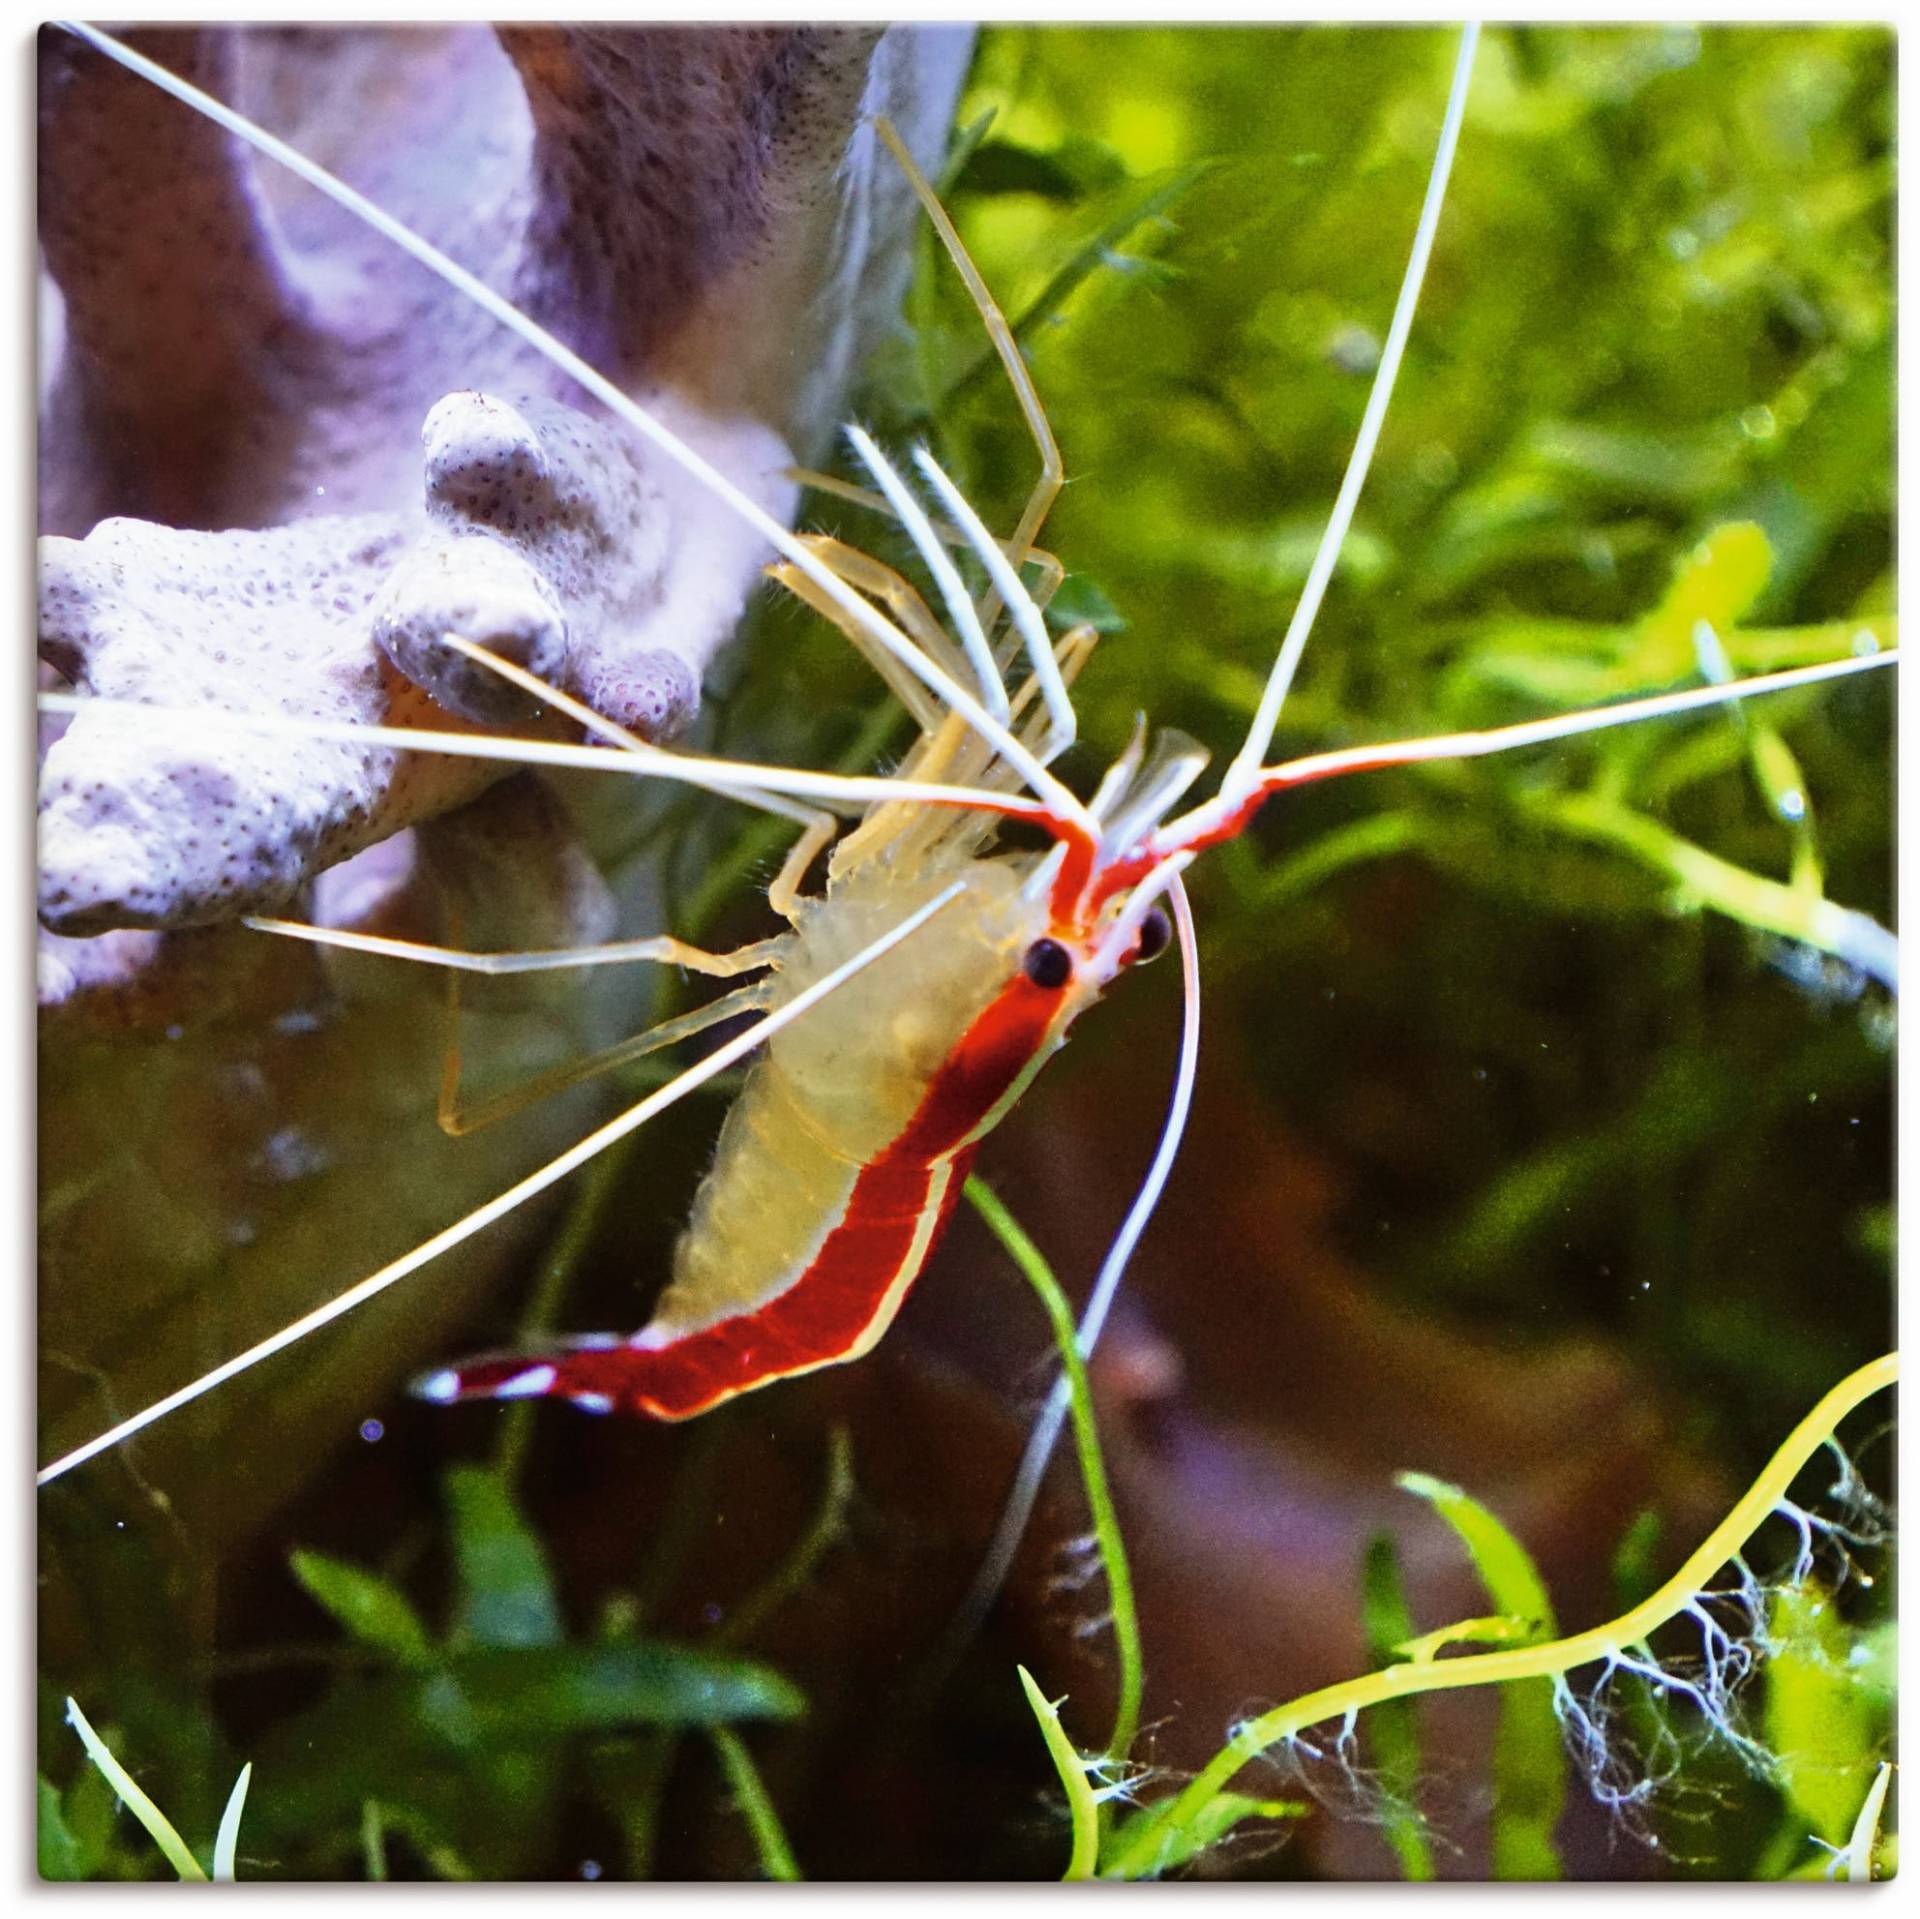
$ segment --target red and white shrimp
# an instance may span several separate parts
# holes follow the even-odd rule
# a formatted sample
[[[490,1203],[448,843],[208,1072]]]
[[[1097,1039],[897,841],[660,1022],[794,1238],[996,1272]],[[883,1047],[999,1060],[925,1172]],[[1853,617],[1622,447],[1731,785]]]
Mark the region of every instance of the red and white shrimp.
[[[1375,768],[1491,754],[1865,670],[1889,656],[1862,656],[1476,733],[1385,743],[1268,764],[1276,723],[1351,521],[1403,353],[1461,128],[1476,35],[1465,33],[1421,221],[1347,474],[1251,726],[1213,796],[1180,812],[1207,756],[1185,737],[1135,738],[1085,801],[1051,770],[1077,732],[1070,687],[1094,640],[1086,628],[1054,641],[1044,616],[1050,573],[1033,543],[1060,482],[1060,461],[1016,346],[924,183],[915,181],[987,320],[1042,454],[1043,475],[1013,535],[992,535],[929,452],[915,451],[918,488],[857,428],[853,447],[934,580],[944,621],[896,574],[840,544],[791,534],[611,382],[449,259],[272,137],[90,29],[86,37],[328,192],[517,333],[751,526],[782,556],[776,577],[845,632],[916,717],[921,737],[895,776],[839,778],[661,752],[454,634],[446,642],[540,696],[610,744],[581,746],[357,727],[341,734],[372,744],[676,778],[793,815],[806,829],[770,895],[791,931],[735,954],[705,955],[666,938],[599,953],[481,955],[261,921],[267,929],[474,971],[523,971],[616,958],[664,960],[758,979],[618,1051],[623,1060],[741,1012],[761,1015],[752,1027],[547,1166],[302,1319],[44,1468],[43,1484],[299,1339],[468,1239],[741,1058],[759,1054],[728,1116],[654,1318],[636,1333],[596,1335],[435,1369],[417,1387],[431,1401],[557,1397],[586,1410],[679,1420],[774,1381],[860,1356],[883,1334],[947,1222],[975,1150],[1096,998],[1178,932],[1188,975],[1187,1046],[1163,1147],[1094,1292],[1081,1337],[1092,1344],[1129,1251],[1166,1176],[1192,1080],[1197,992],[1181,873],[1203,850],[1241,833],[1270,796],[1298,785]],[[996,848],[996,827],[1013,819],[1041,832],[1040,849]],[[976,601],[948,554],[966,552],[990,582]],[[1057,1401],[1028,1455],[1029,1486],[1058,1423]],[[801,891],[811,861],[831,843],[824,892]],[[850,832],[814,805],[864,814]]]

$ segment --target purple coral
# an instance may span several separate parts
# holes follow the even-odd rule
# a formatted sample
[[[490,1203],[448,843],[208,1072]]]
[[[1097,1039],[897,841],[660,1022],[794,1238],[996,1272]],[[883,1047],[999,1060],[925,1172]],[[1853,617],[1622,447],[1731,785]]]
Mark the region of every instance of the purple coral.
[[[42,236],[63,299],[44,426],[43,551],[42,656],[82,690],[119,699],[407,724],[525,724],[525,702],[437,642],[447,630],[499,648],[640,733],[663,736],[692,716],[707,659],[733,628],[764,554],[721,508],[591,411],[548,364],[383,241],[94,49],[50,28],[42,40]],[[666,418],[762,505],[784,518],[795,497],[784,468],[829,427],[849,369],[897,301],[910,201],[861,116],[891,111],[924,153],[938,144],[964,56],[965,36],[809,28],[298,30],[154,29],[142,50],[270,123],[467,263]],[[42,797],[43,917],[62,932],[199,924],[284,901],[312,874],[416,820],[465,802],[494,774],[420,756],[250,740],[227,727],[175,740],[105,713],[79,721],[49,751]]]

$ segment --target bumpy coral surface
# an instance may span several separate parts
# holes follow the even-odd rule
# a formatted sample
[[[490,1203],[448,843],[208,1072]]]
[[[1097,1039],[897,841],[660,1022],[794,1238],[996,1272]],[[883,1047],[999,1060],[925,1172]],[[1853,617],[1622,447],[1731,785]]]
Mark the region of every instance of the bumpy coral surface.
[[[182,105],[71,37],[49,29],[42,41],[42,238],[58,292],[45,418],[42,656],[83,691],[128,700],[405,724],[525,724],[524,703],[437,642],[447,629],[501,649],[643,734],[671,734],[696,710],[703,667],[735,623],[765,553],[663,458],[596,416],[562,374],[385,241]],[[161,29],[138,36],[144,52],[284,134],[474,270],[655,410],[775,515],[792,510],[785,468],[829,427],[850,369],[898,299],[909,199],[862,116],[891,112],[924,152],[937,146],[964,56],[965,36],[829,29],[437,29],[373,31]],[[167,741],[104,710],[77,723],[47,756],[43,844],[43,917],[62,932],[200,924],[285,899],[317,870],[474,794],[487,773],[409,755],[249,740],[227,728]]]

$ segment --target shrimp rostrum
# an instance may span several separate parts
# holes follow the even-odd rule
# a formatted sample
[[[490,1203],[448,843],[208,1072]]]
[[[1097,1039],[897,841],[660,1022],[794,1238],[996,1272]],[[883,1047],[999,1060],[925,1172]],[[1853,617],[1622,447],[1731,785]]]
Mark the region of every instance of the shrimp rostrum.
[[[1476,36],[1464,34],[1424,208],[1347,475],[1248,731],[1211,796],[1187,804],[1208,755],[1183,734],[1135,735],[1084,799],[1054,769],[1077,735],[1071,689],[1096,640],[1086,625],[1055,633],[1047,608],[1061,569],[1035,542],[1061,484],[1062,462],[1017,345],[928,186],[883,126],[992,336],[1038,451],[1041,475],[1012,534],[997,537],[926,448],[896,462],[856,426],[847,435],[868,485],[825,483],[901,527],[933,591],[838,540],[790,532],[598,371],[424,241],[214,102],[89,30],[88,38],[295,169],[514,330],[773,547],[779,584],[842,631],[915,721],[917,740],[888,777],[805,773],[658,750],[459,632],[441,642],[581,727],[587,743],[358,727],[350,737],[411,752],[463,754],[679,780],[786,816],[801,832],[769,895],[789,930],[731,954],[706,954],[667,937],[554,953],[479,954],[263,920],[261,928],[470,974],[648,959],[744,980],[700,1009],[523,1090],[525,1098],[746,1014],[752,1022],[660,1089],[528,1178],[310,1314],[44,1469],[43,1483],[340,1315],[484,1228],[736,1061],[755,1056],[727,1118],[653,1317],[636,1332],[581,1336],[435,1368],[416,1387],[431,1402],[556,1397],[588,1411],[682,1420],[756,1387],[860,1356],[884,1333],[954,1210],[974,1153],[1086,1010],[1126,972],[1180,938],[1191,1020],[1197,988],[1181,873],[1205,848],[1237,836],[1277,792],[1369,769],[1498,753],[1875,668],[1888,650],[1488,730],[1346,748],[1274,765],[1268,759],[1278,718],[1353,514],[1406,342],[1461,125]],[[483,1123],[500,1103],[465,1108],[451,1070],[441,1116],[451,1129]],[[1119,1272],[1110,1260],[1081,1335],[1090,1344]],[[805,890],[823,852],[824,887]],[[1150,1207],[1167,1153],[1141,1198]]]

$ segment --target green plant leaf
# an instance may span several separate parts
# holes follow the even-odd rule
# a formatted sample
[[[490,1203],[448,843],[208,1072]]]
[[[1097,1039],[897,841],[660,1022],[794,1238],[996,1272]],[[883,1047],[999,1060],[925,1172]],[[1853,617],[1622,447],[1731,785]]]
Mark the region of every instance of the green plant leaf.
[[[455,1467],[445,1477],[459,1582],[450,1645],[531,1649],[558,1646],[565,1635],[550,1570],[542,1546],[517,1509],[505,1477],[489,1467]]]
[[[758,1662],[652,1642],[618,1644],[478,1649],[451,1653],[424,1709],[429,1723],[437,1722],[460,1744],[468,1741],[521,1743],[546,1735],[644,1724],[703,1727],[739,1719],[792,1718],[804,1711],[804,1697],[787,1679]]]
[[[382,1651],[403,1665],[421,1665],[434,1656],[430,1634],[402,1592],[385,1578],[342,1560],[312,1550],[295,1550],[288,1561],[297,1581],[354,1639]]]
[[[42,1881],[73,1882],[87,1879],[95,1863],[67,1824],[58,1791],[44,1775],[37,1775],[37,1872]]]
[[[1435,1875],[1431,1848],[1416,1798],[1420,1764],[1419,1723],[1415,1703],[1409,1699],[1385,1701],[1370,1717],[1366,1737],[1384,1789],[1383,1829],[1409,1883],[1431,1881]],[[1362,1568],[1362,1617],[1373,1663],[1384,1664],[1414,1630],[1396,1548],[1391,1536],[1382,1532],[1368,1542]]]
[[[1765,1719],[1767,1744],[1778,1757],[1778,1778],[1790,1805],[1814,1835],[1835,1845],[1846,1841],[1880,1755],[1881,1700],[1863,1684],[1852,1657],[1855,1640],[1826,1588],[1811,1581],[1779,1589],[1774,1595],[1769,1626],[1779,1646],[1769,1667]]]
[[[1395,1485],[1424,1500],[1450,1525],[1467,1549],[1489,1598],[1500,1614],[1529,1622],[1536,1637],[1551,1638],[1556,1630],[1551,1600],[1530,1556],[1503,1523],[1483,1505],[1458,1487],[1423,1473],[1404,1472],[1395,1476]]]
[[[794,1882],[803,1879],[776,1811],[744,1742],[729,1727],[715,1726],[710,1734],[739,1808],[750,1829],[765,1877],[772,1881]]]
[[[66,1702],[67,1719],[79,1736],[91,1760],[112,1787],[120,1801],[148,1833],[181,1880],[204,1881],[208,1876],[175,1828],[149,1796],[134,1781],[87,1720],[76,1701],[69,1697]]]
[[[961,190],[988,194],[1029,193],[1061,202],[1071,202],[1081,196],[1081,182],[1053,156],[1005,141],[988,139],[975,146],[954,184]]]
[[[250,1762],[243,1766],[229,1797],[216,1836],[213,1857],[212,1878],[217,1881],[233,1881],[236,1877],[238,1837],[253,1769]]]
[[[1566,1755],[1550,1686],[1535,1682],[1508,1687],[1501,1704],[1493,1762],[1492,1870],[1499,1880],[1548,1880],[1562,1875],[1553,1836],[1566,1798]],[[1484,1630],[1496,1625],[1502,1643],[1524,1645],[1554,1638],[1557,1628],[1551,1600],[1528,1552],[1491,1511],[1456,1486],[1420,1473],[1397,1475],[1398,1486],[1428,1501],[1451,1526],[1466,1547],[1490,1599],[1501,1610],[1498,1621],[1469,1621],[1464,1626]],[[1461,1624],[1443,1630],[1447,1637],[1467,1636]]]

